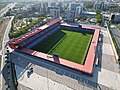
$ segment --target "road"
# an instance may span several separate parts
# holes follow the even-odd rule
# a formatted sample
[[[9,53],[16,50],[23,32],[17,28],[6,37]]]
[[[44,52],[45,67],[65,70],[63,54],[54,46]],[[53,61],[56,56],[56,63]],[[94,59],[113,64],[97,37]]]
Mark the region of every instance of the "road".
[[[11,24],[14,17],[15,16],[12,16],[9,22],[7,27],[3,38],[2,49],[2,54],[1,67],[1,73],[2,71],[1,78],[1,83],[0,81],[2,90],[7,90],[4,88],[8,87],[4,85],[8,83],[4,81],[9,81],[4,79],[8,78],[7,75],[6,71],[7,73],[7,69],[5,61],[6,61],[5,57],[6,49],[6,45],[9,40],[9,39],[8,35],[11,29],[11,25],[13,24]]]
[[[11,3],[8,5],[0,11],[0,17],[2,17],[8,10],[13,8],[16,4],[17,3]]]

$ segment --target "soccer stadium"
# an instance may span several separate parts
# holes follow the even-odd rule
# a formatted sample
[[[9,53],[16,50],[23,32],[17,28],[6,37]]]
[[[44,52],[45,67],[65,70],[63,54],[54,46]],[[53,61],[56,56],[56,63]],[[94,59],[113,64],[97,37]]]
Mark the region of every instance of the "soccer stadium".
[[[52,62],[77,70],[90,74],[92,74],[93,68],[94,66],[96,49],[98,41],[99,36],[99,32],[100,32],[99,28],[92,27],[81,25],[77,26],[65,24],[61,24],[62,19],[58,19],[56,20],[55,20],[42,26],[41,27],[31,31],[17,38],[13,39],[9,42],[9,44],[11,48],[27,54],[31,55],[35,57],[41,58],[45,60]]]

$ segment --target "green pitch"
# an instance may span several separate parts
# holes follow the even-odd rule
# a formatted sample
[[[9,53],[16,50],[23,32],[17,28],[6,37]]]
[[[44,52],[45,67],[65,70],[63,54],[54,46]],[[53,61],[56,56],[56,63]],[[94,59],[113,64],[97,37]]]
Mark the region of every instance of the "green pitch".
[[[87,51],[89,47],[90,42],[92,38],[92,34],[88,34],[77,32],[66,30],[60,30],[55,32],[47,38],[45,39],[34,47],[31,49],[35,50],[50,54],[51,54],[51,55],[55,53],[59,55],[59,57],[63,58],[67,60],[69,60],[73,62],[79,63],[80,64],[84,64],[85,56],[86,58]]]

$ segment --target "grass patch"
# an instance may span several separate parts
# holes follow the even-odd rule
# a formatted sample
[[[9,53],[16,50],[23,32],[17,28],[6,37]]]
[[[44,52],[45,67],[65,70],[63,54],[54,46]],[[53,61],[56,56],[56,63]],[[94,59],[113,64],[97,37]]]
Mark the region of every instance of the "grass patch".
[[[63,58],[67,60],[69,60],[73,62],[79,63],[80,64],[84,64],[84,62],[89,46],[90,42],[92,38],[92,35],[90,34],[85,34],[85,33],[83,34],[79,32],[77,32],[66,30],[61,30],[54,32],[54,33],[44,40],[34,47],[32,49],[46,53],[51,54],[51,55],[55,53],[59,55],[59,57]]]

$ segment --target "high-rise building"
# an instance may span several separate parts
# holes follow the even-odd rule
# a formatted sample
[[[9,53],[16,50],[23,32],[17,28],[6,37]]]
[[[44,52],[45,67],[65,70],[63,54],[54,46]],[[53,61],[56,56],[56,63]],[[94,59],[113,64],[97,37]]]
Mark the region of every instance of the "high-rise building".
[[[76,15],[75,11],[67,10],[65,13],[65,19],[64,20],[68,22],[74,22],[76,17]]]
[[[40,13],[42,12],[42,4],[41,3],[37,3],[36,5],[35,3],[33,7],[36,8],[34,9]]]
[[[68,10],[72,11],[76,11],[75,12],[78,17],[83,11],[83,9],[84,3],[71,2],[68,7]]]
[[[60,18],[60,9],[50,9],[50,16],[54,19]]]
[[[69,5],[68,10],[75,11],[76,11],[76,9],[79,5],[80,7],[81,5],[82,9],[84,4],[83,3],[71,2]]]
[[[97,1],[96,1],[94,5],[94,9],[98,9],[102,11],[103,10],[107,8],[113,7],[117,7],[118,5],[118,3],[110,0],[111,1],[105,0],[99,0]]]
[[[50,5],[51,6],[55,7],[56,5],[56,3],[55,2],[51,2]]]
[[[48,11],[48,2],[44,2],[42,6],[43,10],[43,11],[46,15]]]
[[[63,6],[62,2],[58,2],[60,3],[57,3],[57,7],[61,8],[60,9],[60,13],[64,12],[63,11]]]
[[[119,6],[118,5],[117,2],[110,1],[108,2],[109,1],[104,1],[104,8],[115,7]]]
[[[51,9],[59,9],[59,7],[49,6],[48,9],[48,14],[49,14]]]
[[[104,1],[103,0],[99,0],[95,2],[97,3],[94,4],[94,8],[95,10],[100,9],[98,10],[103,10],[104,6]]]
[[[81,6],[77,6],[79,7],[76,7],[76,16],[78,16],[83,12],[83,8]]]

